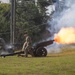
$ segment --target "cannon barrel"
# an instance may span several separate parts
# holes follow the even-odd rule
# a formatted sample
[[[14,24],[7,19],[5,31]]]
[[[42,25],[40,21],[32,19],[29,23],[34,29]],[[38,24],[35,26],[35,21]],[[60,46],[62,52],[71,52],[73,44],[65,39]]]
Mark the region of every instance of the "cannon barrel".
[[[42,42],[37,44],[36,47],[36,48],[48,46],[48,45],[53,44],[54,40],[50,40],[48,41]]]

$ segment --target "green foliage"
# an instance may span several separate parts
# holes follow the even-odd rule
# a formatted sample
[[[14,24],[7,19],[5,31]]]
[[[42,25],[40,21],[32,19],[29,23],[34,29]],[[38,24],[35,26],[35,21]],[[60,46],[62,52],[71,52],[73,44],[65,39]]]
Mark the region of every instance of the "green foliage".
[[[42,16],[46,16],[44,18],[47,18],[46,11],[47,10],[46,7],[47,7],[53,3],[52,0],[38,0],[38,6],[40,10],[40,12],[44,15]],[[46,19],[46,20],[47,20],[48,19]]]
[[[41,38],[42,40],[42,36],[41,36],[46,29],[46,25],[48,24],[46,24],[48,17],[48,15],[47,17],[45,10],[46,12],[46,8],[45,7],[49,5],[51,2],[49,2],[46,0],[40,0],[42,1],[38,0],[38,5],[36,6],[34,2],[35,1],[27,0],[20,0],[22,1],[18,3],[19,2],[15,2],[17,3],[16,5],[16,30],[15,28],[16,32],[15,30],[16,35],[15,36],[15,41],[16,39],[15,43],[23,43],[24,41],[24,36],[23,36],[25,31],[29,33],[28,34],[32,37],[33,42],[36,42],[40,40]],[[1,37],[8,41],[10,38],[10,4],[6,4],[2,3],[0,5],[0,37]],[[19,0],[15,0],[17,1],[18,1]]]
[[[42,7],[46,7],[52,4],[52,0],[38,0],[38,4]]]
[[[27,31],[30,36],[32,37],[33,36],[33,32],[38,33],[40,30],[39,26],[40,22],[39,24],[40,20],[37,21],[37,16],[41,17],[40,16],[39,12],[36,6],[32,3],[26,3],[22,2],[24,3],[18,8],[17,7],[16,13],[17,11],[16,18],[16,24],[18,32],[17,33],[19,32],[20,34],[18,34],[18,40],[20,36],[21,36],[21,37],[23,40],[23,36],[22,37],[21,35],[23,35],[25,31]],[[21,7],[22,7],[22,8],[21,9]],[[36,19],[35,20],[35,18],[36,18]],[[21,40],[21,41],[22,41],[22,40]]]
[[[23,35],[26,30],[30,36],[31,36],[33,41],[35,42],[41,39],[42,39],[42,38],[41,34],[45,31],[46,27],[47,24],[46,24],[48,17],[46,14],[45,10],[46,11],[45,5],[46,6],[50,5],[48,4],[47,3],[49,2],[44,0],[43,2],[43,0],[39,2],[38,0],[38,6],[35,6],[34,2],[32,1],[27,1],[29,0],[25,1],[27,0],[22,0],[18,5],[17,3],[17,7],[18,7],[16,11],[17,12],[16,17],[16,19],[17,23],[16,21],[17,28],[16,30],[18,31],[16,32],[21,34],[18,34],[18,37],[17,35],[17,39],[21,39],[21,42],[23,38],[22,34]],[[46,2],[46,5],[43,4],[45,4]]]
[[[10,29],[9,16],[9,4],[0,4],[0,37],[4,38],[4,39],[8,41],[9,39],[9,33]],[[5,38],[6,38],[7,39],[5,39]]]

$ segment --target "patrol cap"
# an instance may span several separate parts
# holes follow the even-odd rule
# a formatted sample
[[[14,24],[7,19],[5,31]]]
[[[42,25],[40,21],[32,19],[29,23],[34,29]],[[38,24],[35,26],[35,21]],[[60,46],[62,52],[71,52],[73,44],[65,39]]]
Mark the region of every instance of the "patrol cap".
[[[27,31],[25,31],[24,34],[24,36],[28,35]]]

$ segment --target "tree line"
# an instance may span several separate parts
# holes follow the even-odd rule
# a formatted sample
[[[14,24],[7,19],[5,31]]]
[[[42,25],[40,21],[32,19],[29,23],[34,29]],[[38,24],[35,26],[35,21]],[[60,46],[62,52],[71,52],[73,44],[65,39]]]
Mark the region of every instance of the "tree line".
[[[47,38],[45,37],[44,36],[45,33],[50,33],[46,30],[47,22],[47,21],[50,17],[51,16],[46,14],[46,9],[47,11],[46,7],[52,4],[52,0],[38,0],[38,2],[37,7],[34,2],[30,0],[31,1],[26,0],[22,0],[19,4],[18,1],[19,0],[17,0],[16,5],[16,26],[15,31],[16,29],[15,33],[16,35],[15,37],[16,41],[14,42],[19,43],[23,43],[24,41],[24,36],[23,36],[26,31],[32,39],[33,43],[38,41],[44,38]],[[10,10],[11,9],[10,6],[11,6],[10,4],[0,3],[0,38],[4,38],[6,42],[9,42],[10,40],[10,19],[11,15]]]

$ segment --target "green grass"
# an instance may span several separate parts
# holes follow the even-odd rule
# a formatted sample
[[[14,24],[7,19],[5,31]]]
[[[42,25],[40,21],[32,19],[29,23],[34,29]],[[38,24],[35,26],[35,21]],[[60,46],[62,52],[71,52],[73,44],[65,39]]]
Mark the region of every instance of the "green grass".
[[[65,51],[61,53],[57,54],[48,54],[48,56],[46,57],[30,57],[30,56],[27,58],[23,57],[11,56],[5,57],[7,58],[1,58],[0,56],[0,75],[75,75],[75,51],[73,50],[70,51],[69,49],[69,51]]]

